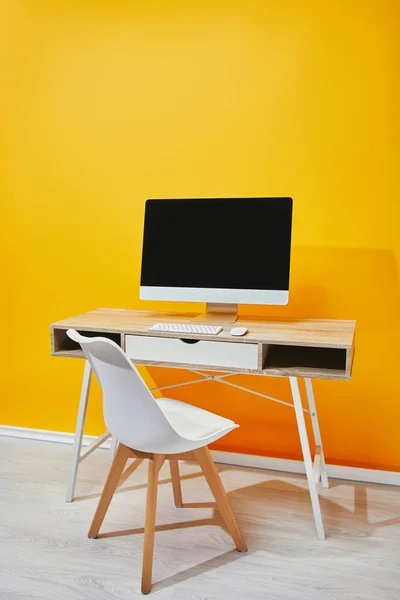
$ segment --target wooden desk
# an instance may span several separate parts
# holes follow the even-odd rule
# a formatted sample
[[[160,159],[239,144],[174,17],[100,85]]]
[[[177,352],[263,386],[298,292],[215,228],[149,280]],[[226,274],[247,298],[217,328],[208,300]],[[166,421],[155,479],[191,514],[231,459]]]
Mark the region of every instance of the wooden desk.
[[[68,327],[88,335],[98,335],[112,339],[125,350],[135,364],[149,365],[185,369],[197,373],[202,378],[191,383],[213,380],[292,407],[295,411],[318,536],[321,540],[325,537],[320,508],[317,485],[321,479],[323,487],[329,487],[312,387],[312,378],[350,380],[354,353],[355,321],[300,319],[271,319],[246,316],[237,320],[235,326],[249,328],[248,333],[242,337],[234,337],[229,334],[232,325],[224,326],[223,331],[216,336],[157,332],[152,332],[148,329],[157,322],[190,323],[193,315],[189,314],[123,310],[119,309],[99,309],[51,324],[51,347],[53,356],[84,358],[82,350],[66,334]],[[91,379],[91,367],[86,363],[84,373],[67,497],[67,501],[73,501],[78,464],[111,435],[107,431],[81,454],[82,436]],[[240,373],[257,376],[287,377],[290,382],[293,400],[291,404],[254,391],[232,382],[231,378]],[[304,411],[310,413],[316,448],[314,460],[312,459],[304,417]],[[309,409],[303,408],[298,382],[299,377],[304,377]],[[210,375],[210,371],[219,373]]]

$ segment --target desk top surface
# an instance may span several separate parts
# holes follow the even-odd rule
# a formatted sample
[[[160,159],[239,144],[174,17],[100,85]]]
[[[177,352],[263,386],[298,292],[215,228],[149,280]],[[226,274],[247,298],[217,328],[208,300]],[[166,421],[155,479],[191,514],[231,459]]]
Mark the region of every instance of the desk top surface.
[[[216,336],[186,335],[184,337],[194,337],[198,339],[213,339],[221,341],[234,341],[242,343],[272,343],[292,345],[338,348],[351,348],[354,343],[356,321],[348,320],[303,319],[283,318],[254,317],[246,315],[240,316],[234,324],[224,324],[222,332]],[[183,323],[193,324],[192,320],[196,313],[182,313],[117,309],[108,309],[102,308],[60,321],[52,324],[52,328],[71,328],[90,331],[116,332],[130,334],[142,334],[165,337],[181,337],[183,334],[171,334],[163,332],[152,332],[148,331],[151,326],[158,322]],[[248,327],[248,333],[242,337],[235,337],[230,334],[231,327]]]

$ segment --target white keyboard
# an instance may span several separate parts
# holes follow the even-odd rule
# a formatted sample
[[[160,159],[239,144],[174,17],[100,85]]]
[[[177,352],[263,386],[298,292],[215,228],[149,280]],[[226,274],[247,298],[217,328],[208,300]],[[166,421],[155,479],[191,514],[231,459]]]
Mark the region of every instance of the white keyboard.
[[[157,323],[148,329],[151,331],[167,332],[180,333],[197,334],[206,335],[217,335],[223,329],[221,326],[207,325],[196,325],[164,323]]]

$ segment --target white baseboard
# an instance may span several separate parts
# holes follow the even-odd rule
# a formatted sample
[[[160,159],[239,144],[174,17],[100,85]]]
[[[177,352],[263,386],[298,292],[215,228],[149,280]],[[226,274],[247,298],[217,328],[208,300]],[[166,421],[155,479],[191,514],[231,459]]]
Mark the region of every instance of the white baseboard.
[[[0,436],[28,439],[41,441],[61,443],[73,445],[74,435],[73,433],[28,428],[9,426],[0,426]],[[88,446],[97,436],[83,435],[82,446]],[[103,443],[101,447],[106,448],[110,448],[110,440],[108,440]]]
[[[217,451],[212,452],[215,461],[219,463],[270,470],[277,471],[300,474],[305,474],[304,462],[294,460],[225,452]],[[370,469],[356,467],[335,465],[327,464],[328,477],[330,478],[368,483],[373,483],[400,486],[400,473],[398,472]]]
[[[219,463],[238,466],[300,474],[305,474],[304,463],[300,461],[243,454],[218,451],[212,451],[214,460]],[[328,477],[336,479],[400,486],[400,473],[398,472],[361,468],[348,466],[327,465]],[[0,426],[0,436],[69,444],[73,444],[74,434],[70,433],[9,426]],[[83,435],[83,445],[89,445],[97,436]],[[110,440],[106,440],[101,447],[110,448]]]

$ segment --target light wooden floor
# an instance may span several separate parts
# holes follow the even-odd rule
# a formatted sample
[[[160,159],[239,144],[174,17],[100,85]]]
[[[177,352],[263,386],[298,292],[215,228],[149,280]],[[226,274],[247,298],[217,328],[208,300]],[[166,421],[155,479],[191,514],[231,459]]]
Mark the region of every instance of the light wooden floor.
[[[221,466],[221,475],[250,550],[243,555],[234,551],[230,537],[223,528],[204,480],[195,464],[182,464],[184,502],[189,508],[174,508],[168,466],[161,470],[152,594],[154,598],[184,600],[238,599],[253,600],[400,600],[400,488],[331,481],[331,489],[322,492],[322,508],[328,539],[321,543],[316,538],[309,497],[304,477],[263,471]],[[140,585],[145,496],[145,464],[125,481],[114,499],[103,528],[105,536],[97,540],[87,539],[87,533],[109,465],[107,452],[99,450],[81,465],[77,489],[79,497],[72,505],[64,503],[65,485],[71,446],[0,437],[0,600],[130,600],[141,598]],[[175,531],[169,527],[175,523],[180,523]]]

